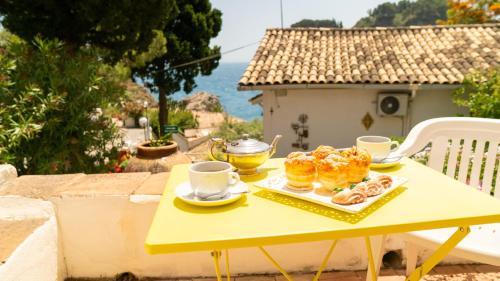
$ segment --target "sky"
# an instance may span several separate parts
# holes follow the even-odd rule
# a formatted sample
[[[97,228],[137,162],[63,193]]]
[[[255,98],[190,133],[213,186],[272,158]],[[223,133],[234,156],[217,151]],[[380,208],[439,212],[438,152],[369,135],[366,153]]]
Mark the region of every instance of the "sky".
[[[222,62],[249,62],[253,56],[260,40],[264,34],[267,27],[281,27],[280,12],[280,0],[211,0],[212,6],[222,11],[223,15],[222,22],[223,20],[222,28],[218,36],[212,40],[211,44],[221,46],[223,52],[234,49],[253,43],[255,44],[237,51],[222,56]],[[366,16],[369,10],[384,2],[396,2],[393,0],[282,0],[283,4],[283,26],[288,27],[292,24],[305,18],[314,19],[329,19],[334,18],[341,21],[345,27],[351,27],[362,17]]]

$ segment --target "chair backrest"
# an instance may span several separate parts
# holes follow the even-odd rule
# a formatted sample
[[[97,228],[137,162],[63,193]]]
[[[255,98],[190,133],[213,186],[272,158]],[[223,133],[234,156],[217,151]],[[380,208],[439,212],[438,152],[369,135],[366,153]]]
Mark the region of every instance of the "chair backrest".
[[[421,151],[430,144],[429,158],[426,164],[432,168],[471,186],[478,188],[489,194],[494,193],[495,197],[500,198],[500,173],[496,172],[499,168],[499,162],[500,124],[500,120],[483,118],[461,117],[447,117],[426,120],[416,125],[411,131],[399,149],[399,153],[409,156]]]

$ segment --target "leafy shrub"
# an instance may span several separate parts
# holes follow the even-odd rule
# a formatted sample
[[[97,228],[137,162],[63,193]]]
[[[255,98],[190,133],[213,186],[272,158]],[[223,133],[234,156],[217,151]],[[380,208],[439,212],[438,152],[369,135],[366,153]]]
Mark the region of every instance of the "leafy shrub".
[[[168,125],[173,125],[178,127],[181,132],[187,129],[198,128],[198,122],[192,112],[184,109],[184,106],[177,102],[174,101],[170,102],[169,100],[168,107],[169,105],[168,116]],[[152,108],[154,109],[149,109],[147,114],[150,121],[150,125],[152,128],[155,135],[157,135],[157,131],[159,127],[159,122],[158,118],[159,116],[158,112],[158,108]]]
[[[118,103],[124,91],[120,84],[121,78],[99,59],[94,49],[90,48],[73,49],[56,40],[49,41],[36,38],[31,45],[13,37],[0,48],[0,161],[14,164],[20,174],[36,174],[85,172],[90,173],[106,171],[106,161],[117,156],[117,149],[113,144],[119,141],[118,131],[108,117],[102,114],[99,108],[105,108],[111,103]]]
[[[500,119],[500,68],[496,69],[493,69],[486,72],[474,72],[466,76],[463,82],[463,86],[455,91],[453,95],[454,102],[458,105],[468,108],[472,117],[479,117]]]
[[[213,137],[218,137],[223,139],[229,141],[240,139],[243,134],[248,134],[250,138],[252,138],[263,141],[263,123],[262,119],[255,119],[251,121],[247,122],[238,122],[232,121],[226,118],[224,123],[219,127],[217,131],[212,134]]]

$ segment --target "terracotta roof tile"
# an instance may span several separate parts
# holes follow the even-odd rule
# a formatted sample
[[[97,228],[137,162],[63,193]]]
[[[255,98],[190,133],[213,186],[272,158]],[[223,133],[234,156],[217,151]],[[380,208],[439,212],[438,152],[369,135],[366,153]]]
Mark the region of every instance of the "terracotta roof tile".
[[[268,29],[255,54],[239,82],[241,86],[305,83],[306,84],[323,83],[379,83],[402,84],[413,83],[446,84],[459,84],[466,74],[472,70],[500,66],[500,24],[489,24],[487,25],[427,26],[388,28],[346,29],[308,28]]]

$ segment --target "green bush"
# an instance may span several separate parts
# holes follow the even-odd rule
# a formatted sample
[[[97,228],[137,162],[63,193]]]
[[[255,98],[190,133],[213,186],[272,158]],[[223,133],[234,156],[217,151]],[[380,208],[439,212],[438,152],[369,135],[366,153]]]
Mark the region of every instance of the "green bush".
[[[251,121],[247,122],[240,122],[230,121],[227,117],[224,123],[219,127],[217,131],[212,134],[213,137],[218,137],[223,139],[229,141],[240,139],[243,134],[248,134],[250,138],[252,138],[263,141],[263,123],[262,119],[255,119]]]
[[[107,171],[106,164],[108,160],[116,158],[117,149],[114,144],[120,141],[118,131],[108,117],[100,113],[99,108],[105,108],[112,103],[118,103],[125,90],[120,85],[121,77],[114,72],[113,68],[102,63],[94,49],[90,48],[73,49],[56,40],[49,41],[36,38],[32,45],[13,37],[0,45],[0,161],[14,164],[20,174],[35,174],[83,172],[90,173]]]
[[[168,106],[169,106],[168,117],[168,125],[173,125],[178,127],[182,133],[185,129],[192,129],[198,127],[198,123],[195,117],[192,112],[184,109],[184,106],[174,101],[172,102],[169,101]],[[159,125],[159,119],[158,108],[148,109],[148,117],[150,121],[150,126],[152,127],[154,135],[158,135]]]
[[[466,76],[463,82],[463,86],[455,91],[453,97],[455,104],[468,108],[472,117],[479,117],[500,119],[500,68],[496,68],[485,72],[474,72]]]

